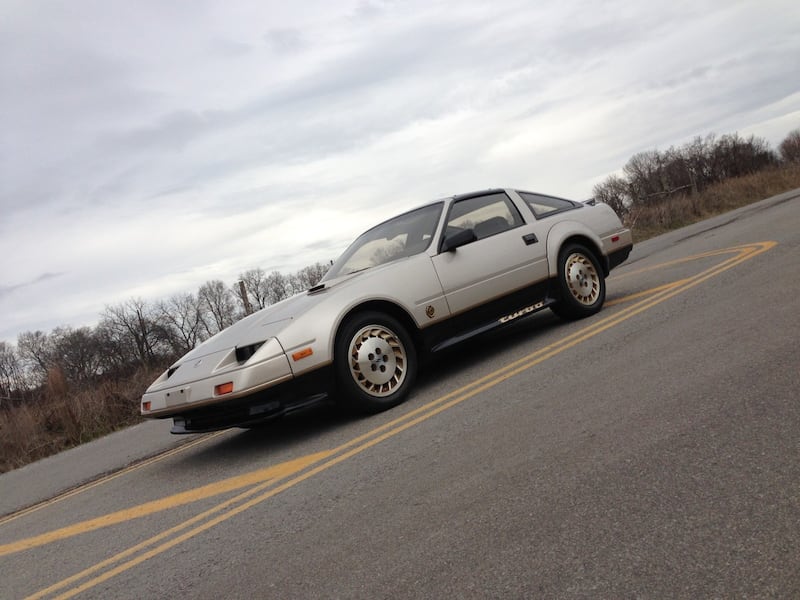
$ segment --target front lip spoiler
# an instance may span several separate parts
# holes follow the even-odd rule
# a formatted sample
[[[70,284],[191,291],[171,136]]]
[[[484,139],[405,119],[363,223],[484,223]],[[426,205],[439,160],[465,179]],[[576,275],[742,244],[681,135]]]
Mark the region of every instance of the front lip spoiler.
[[[233,411],[219,415],[197,415],[177,416],[173,418],[173,425],[169,433],[176,434],[191,434],[217,431],[234,427],[249,428],[310,407],[325,402],[329,397],[327,393],[320,393],[285,405],[277,400],[273,400],[243,408],[247,410]]]

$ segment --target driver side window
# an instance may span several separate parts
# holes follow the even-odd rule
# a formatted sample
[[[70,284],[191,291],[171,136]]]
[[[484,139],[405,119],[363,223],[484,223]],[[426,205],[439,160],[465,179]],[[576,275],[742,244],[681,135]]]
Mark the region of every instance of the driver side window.
[[[473,229],[478,240],[512,229],[523,224],[522,218],[517,210],[505,193],[498,193],[464,199],[454,204],[449,214],[446,229],[446,238],[465,229]]]

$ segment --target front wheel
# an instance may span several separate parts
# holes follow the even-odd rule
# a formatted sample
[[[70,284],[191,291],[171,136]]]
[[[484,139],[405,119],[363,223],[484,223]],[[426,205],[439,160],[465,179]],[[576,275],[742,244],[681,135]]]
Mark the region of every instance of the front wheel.
[[[335,370],[341,398],[346,405],[361,412],[377,413],[395,406],[405,400],[415,380],[417,369],[416,351],[410,336],[398,321],[390,316],[375,312],[358,313],[347,319],[340,329],[336,342],[335,353]]]
[[[559,253],[557,282],[559,295],[557,303],[551,309],[560,317],[571,320],[586,317],[596,313],[601,309],[605,299],[606,289],[603,272],[594,254],[581,245],[577,244],[568,244]]]

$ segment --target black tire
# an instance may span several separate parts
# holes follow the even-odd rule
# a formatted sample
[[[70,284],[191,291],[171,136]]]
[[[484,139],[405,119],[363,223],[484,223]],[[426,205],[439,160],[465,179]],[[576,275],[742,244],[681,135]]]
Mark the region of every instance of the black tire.
[[[552,310],[561,318],[571,320],[587,317],[600,311],[604,303],[606,292],[605,278],[601,267],[593,252],[579,244],[573,243],[565,246],[559,251],[557,282],[559,296],[557,303],[552,306]]]
[[[346,406],[359,412],[374,414],[396,406],[405,400],[415,380],[418,368],[416,351],[412,339],[402,324],[392,317],[381,313],[370,311],[356,314],[348,318],[341,326],[336,338],[334,367],[336,374],[339,399]]]

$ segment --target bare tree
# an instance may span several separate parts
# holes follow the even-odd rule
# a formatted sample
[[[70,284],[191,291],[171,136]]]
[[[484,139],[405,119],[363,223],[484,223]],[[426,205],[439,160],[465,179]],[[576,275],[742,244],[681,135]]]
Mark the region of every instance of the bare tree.
[[[621,217],[627,213],[631,204],[631,199],[628,181],[617,175],[611,175],[603,182],[594,186],[593,191],[593,195],[595,199],[609,205]]]
[[[51,361],[53,366],[59,368],[69,383],[79,385],[84,385],[94,379],[101,372],[103,362],[102,349],[96,338],[93,330],[89,327],[74,329],[67,327],[61,327],[54,330],[51,335],[52,351]]]
[[[198,292],[198,296],[203,312],[203,321],[207,334],[213,335],[233,324],[238,318],[236,310],[234,295],[221,280],[211,280],[201,286]]]
[[[310,288],[318,284],[330,268],[330,265],[318,262],[305,267],[297,271],[294,277],[294,281],[293,285],[296,292]]]
[[[131,299],[124,303],[114,306],[107,306],[103,314],[101,324],[108,342],[114,343],[118,348],[129,346],[133,351],[133,359],[141,365],[152,365],[164,359],[171,349],[168,343],[168,337],[159,312],[140,299]]]
[[[800,129],[795,129],[789,133],[779,146],[780,155],[783,161],[789,163],[800,163]]]
[[[13,346],[3,341],[0,341],[0,405],[2,405],[3,401],[11,398],[13,393],[22,391],[26,389],[23,366],[21,360]]]
[[[266,274],[260,267],[255,269],[251,269],[240,274],[240,279],[244,284],[245,291],[250,302],[256,310],[266,307],[269,303]],[[246,308],[245,298],[242,297],[238,284],[233,286],[233,293],[240,302],[243,314]]]
[[[750,174],[771,166],[777,163],[777,156],[764,139],[753,136],[745,139],[736,134],[725,135],[717,139],[713,133],[703,138],[697,137],[690,143],[678,148],[671,147],[666,151],[651,150],[635,154],[623,168],[624,177],[613,175],[593,188],[595,197],[613,206],[619,213],[622,205],[628,210],[636,206],[657,203],[669,197],[696,194],[711,185],[729,178]],[[800,129],[798,136],[800,142]]]
[[[162,324],[168,333],[170,346],[175,354],[183,354],[193,349],[201,339],[205,328],[202,315],[203,311],[201,303],[196,296],[190,293],[172,295],[168,300],[159,302],[157,306]]]
[[[41,331],[25,332],[18,335],[17,344],[17,350],[26,371],[31,374],[39,385],[46,379],[48,371],[53,364],[53,346],[52,341],[49,335]]]
[[[741,138],[737,133],[722,136],[715,145],[712,152],[715,176],[716,181],[721,181],[728,178],[737,177],[756,172],[777,162],[777,157],[764,139],[751,136],[747,139]]]
[[[128,376],[141,364],[139,359],[131,336],[125,333],[123,329],[110,319],[103,318],[95,329],[95,339],[101,352],[102,360],[101,371],[106,376],[119,378]]]
[[[277,303],[290,295],[290,291],[293,287],[291,284],[291,280],[275,269],[265,278],[265,288],[267,296],[267,305]]]
[[[661,174],[662,158],[658,151],[653,150],[634,154],[623,168],[628,180],[631,197],[634,203],[644,204],[663,190]]]

